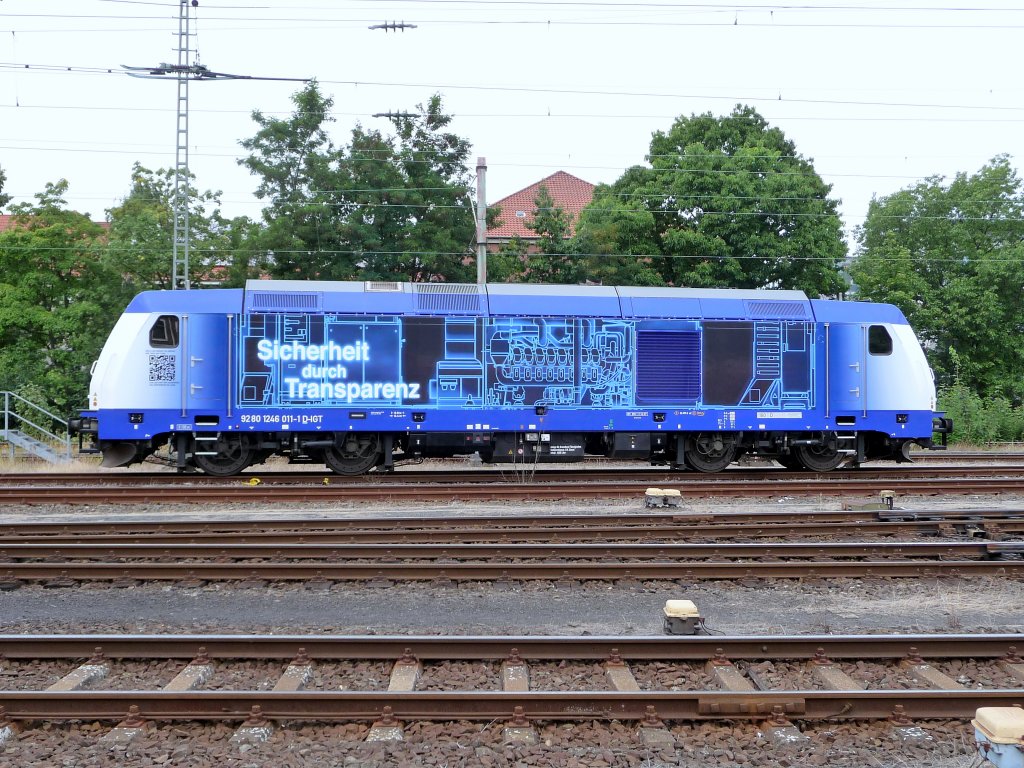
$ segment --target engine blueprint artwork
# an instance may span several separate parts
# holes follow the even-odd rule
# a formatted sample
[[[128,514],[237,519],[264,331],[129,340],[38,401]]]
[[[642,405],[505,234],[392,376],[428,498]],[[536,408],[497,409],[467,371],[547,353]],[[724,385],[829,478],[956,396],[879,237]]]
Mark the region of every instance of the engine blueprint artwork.
[[[634,327],[630,321],[590,319],[492,319],[487,323],[486,350],[491,376],[487,390],[488,406],[569,405],[579,407],[628,407],[633,405],[633,383]]]
[[[507,318],[363,316],[298,314],[247,314],[240,329],[238,404],[246,406],[362,407],[367,406],[510,409],[542,405],[586,409],[671,407],[701,408],[704,404],[794,410],[813,408],[814,335],[812,323],[784,321],[726,322],[584,318]]]

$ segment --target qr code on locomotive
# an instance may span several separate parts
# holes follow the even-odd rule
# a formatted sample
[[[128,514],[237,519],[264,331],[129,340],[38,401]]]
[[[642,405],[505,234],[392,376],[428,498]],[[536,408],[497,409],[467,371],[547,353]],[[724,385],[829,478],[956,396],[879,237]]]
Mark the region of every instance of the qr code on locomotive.
[[[149,381],[152,383],[172,383],[176,381],[176,359],[174,355],[170,354],[151,354],[149,357]]]

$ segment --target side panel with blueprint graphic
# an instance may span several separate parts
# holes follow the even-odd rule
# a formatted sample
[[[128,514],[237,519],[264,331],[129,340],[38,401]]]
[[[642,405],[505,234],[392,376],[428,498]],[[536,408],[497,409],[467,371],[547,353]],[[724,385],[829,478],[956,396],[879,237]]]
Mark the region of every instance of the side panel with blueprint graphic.
[[[721,406],[788,410],[813,408],[814,333],[812,323],[780,321],[660,321],[587,318],[509,318],[364,316],[297,314],[247,314],[240,330],[239,407],[352,407],[373,406],[503,410],[547,406],[580,410]]]

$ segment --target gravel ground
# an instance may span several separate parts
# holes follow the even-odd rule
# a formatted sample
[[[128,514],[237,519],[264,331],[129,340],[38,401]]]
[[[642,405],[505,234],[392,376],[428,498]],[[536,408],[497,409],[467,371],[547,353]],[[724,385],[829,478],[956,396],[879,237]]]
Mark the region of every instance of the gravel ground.
[[[187,766],[191,768],[304,768],[308,766],[343,766],[347,768],[376,768],[380,766],[427,766],[454,768],[509,768],[528,765],[540,768],[638,768],[730,766],[765,766],[769,768],[798,768],[829,765],[839,768],[969,768],[974,752],[972,735],[958,722],[932,722],[928,728],[930,743],[904,743],[876,725],[860,723],[819,724],[804,728],[809,741],[791,746],[775,746],[751,723],[670,725],[677,747],[658,749],[644,746],[633,725],[624,723],[537,724],[539,739],[536,745],[503,745],[501,723],[417,723],[406,727],[404,743],[365,743],[365,725],[304,726],[298,722],[278,728],[264,745],[234,744],[230,725],[155,725],[129,745],[113,747],[99,740],[108,728],[90,723],[27,730],[0,754],[0,765],[66,768],[152,768],[156,766]]]
[[[117,589],[99,585],[54,589],[32,586],[0,594],[0,632],[255,632],[259,633],[660,635],[664,600],[683,597],[696,601],[712,631],[733,634],[1000,631],[1024,633],[1024,582],[985,579],[765,581],[618,584],[594,582],[567,587],[540,583],[501,585],[480,583],[445,587],[426,584],[384,586],[336,584],[326,590],[293,584],[251,588],[217,583],[194,589],[149,584]],[[802,723],[808,742],[788,747],[773,745],[752,723],[720,724],[668,723],[678,746],[666,750],[648,749],[638,737],[634,723],[585,723],[537,724],[541,741],[532,747],[502,744],[502,723],[432,723],[407,725],[402,744],[365,744],[367,724],[325,725],[284,724],[265,745],[233,744],[231,725],[153,724],[136,743],[113,748],[99,741],[109,724],[79,723],[30,727],[0,750],[0,765],[69,768],[186,766],[198,768],[428,766],[575,768],[707,766],[967,768],[974,758],[973,732],[966,722],[926,722],[932,741],[924,744],[900,742],[884,723]],[[232,508],[29,508],[0,510],[0,525],[26,520],[51,520],[244,517],[427,516],[641,512],[640,503],[607,503],[440,505],[381,508],[362,505],[270,509]],[[319,690],[386,690],[391,666],[376,661],[353,664],[317,664],[308,688]],[[609,687],[600,664],[531,664],[532,685],[589,690]],[[642,689],[689,689],[709,687],[702,665],[631,664]],[[465,689],[500,687],[499,665],[455,663],[427,665],[420,689],[458,679]],[[241,662],[220,664],[208,688],[272,687],[283,666]],[[685,511],[708,512],[730,509],[839,509],[839,499],[779,500],[764,502],[685,501]],[[52,665],[30,678],[20,662],[0,661],[0,687],[36,687],[56,681],[71,665]],[[941,669],[966,685],[998,686],[1006,680],[994,667],[942,662]],[[178,667],[141,664],[116,668],[108,679],[129,688],[134,680],[167,682]],[[843,662],[846,673],[873,686],[907,679],[895,666]],[[946,499],[947,507],[1021,507],[1022,498]],[[767,679],[801,679],[802,665],[777,664],[758,672]],[[933,499],[899,499],[898,504],[910,509],[938,505]]]
[[[29,586],[0,594],[0,632],[82,632],[127,631],[139,633],[220,631],[265,633],[614,635],[659,634],[663,631],[663,607],[667,599],[685,598],[695,601],[711,632],[730,634],[853,634],[867,632],[1024,632],[1024,582],[992,578],[954,579],[832,580],[811,583],[785,580],[626,584],[589,582],[568,586],[531,582],[508,585],[476,584],[453,586],[422,584],[379,586],[338,583],[326,590],[295,585],[248,587],[237,584],[212,584],[195,590],[149,583],[125,588],[100,586],[60,588]]]
[[[634,662],[630,662],[629,666],[641,689],[645,691],[667,690],[672,691],[709,690],[716,688],[703,663]]]
[[[389,662],[365,661],[344,662],[346,663],[319,662],[314,666],[311,680],[306,684],[305,689],[322,691],[345,690],[382,691],[387,690],[393,665]]]
[[[0,689],[5,690],[27,691],[45,689],[62,678],[76,667],[74,663],[62,660],[52,661],[34,661],[2,660],[0,664]]]
[[[131,690],[160,688],[170,682],[185,666],[187,662],[180,660],[166,660],[144,661],[111,660],[108,664],[110,670],[106,677],[93,680],[83,688],[87,690]]]
[[[603,664],[597,663],[563,661],[556,663],[533,663],[529,664],[531,689],[543,690],[582,691],[598,691],[609,690],[611,686],[608,681]]]
[[[416,690],[435,691],[501,691],[501,675],[500,664],[491,662],[442,661],[435,663],[431,662],[423,664],[422,673],[416,685]]]

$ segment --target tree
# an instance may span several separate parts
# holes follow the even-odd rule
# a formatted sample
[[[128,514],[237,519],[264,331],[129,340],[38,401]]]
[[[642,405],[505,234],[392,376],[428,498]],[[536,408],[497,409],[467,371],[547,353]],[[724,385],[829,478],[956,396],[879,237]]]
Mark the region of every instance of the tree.
[[[120,205],[108,210],[110,263],[122,276],[128,290],[133,293],[144,289],[166,289],[174,287],[172,267],[174,206],[174,169],[150,170],[137,163],[133,165],[131,189]],[[232,232],[232,228],[244,228],[244,220],[227,221],[220,214],[220,192],[196,192],[191,183],[195,176],[190,176],[188,187],[190,257],[189,262],[190,281],[196,284],[221,278],[219,273],[230,268],[233,263],[233,248],[244,247]]]
[[[102,259],[103,229],[83,214],[68,210],[63,196],[69,185],[63,179],[36,195],[36,205],[25,203],[13,206],[14,226],[0,234],[0,388],[19,390],[32,387],[47,393],[51,405],[64,410],[85,403],[90,366],[124,305],[116,292],[109,289],[119,281]]]
[[[639,244],[650,248],[651,263],[666,284],[682,286],[802,289],[814,296],[839,294],[846,286],[839,269],[846,252],[836,202],[828,197],[831,190],[779,129],[773,128],[751,107],[737,106],[729,116],[718,118],[709,113],[678,118],[668,132],[655,132],[648,157],[651,167],[630,167],[614,185],[597,187],[591,210],[584,211],[580,231],[600,252],[637,253]],[[631,227],[609,226],[620,208]]]
[[[984,396],[1005,397],[1018,404],[1024,396],[1024,351],[1019,344],[1006,342],[1024,332],[1024,199],[1021,182],[1006,156],[997,156],[972,176],[961,172],[950,182],[934,176],[916,185],[871,202],[865,224],[857,230],[858,252],[850,271],[861,297],[893,303],[901,308],[923,342],[940,385],[949,386],[956,382]]]
[[[347,147],[335,148],[325,130],[333,100],[322,95],[314,81],[292,97],[297,109],[288,121],[253,115],[261,130],[241,144],[252,153],[240,162],[261,179],[256,195],[271,201],[264,213],[266,228],[259,241],[269,254],[268,267],[274,276],[323,279],[419,280],[469,280],[473,270],[470,258],[475,235],[469,175],[466,164],[470,149],[469,142],[445,130],[452,120],[443,111],[440,97],[435,95],[412,116],[393,116],[394,137],[356,125]]]
[[[581,218],[574,240],[574,246],[585,262],[584,269],[588,282],[611,285],[642,285],[653,286],[664,285],[664,280],[649,255],[658,252],[659,246],[654,235],[654,216],[635,200],[621,202],[613,195],[607,194],[608,187],[602,186],[595,195],[595,200],[581,212]]]
[[[3,189],[6,182],[6,175],[1,166],[0,169],[0,209],[11,201],[11,196],[3,194]]]
[[[522,276],[522,281],[557,284],[569,284],[581,282],[584,278],[583,265],[575,255],[570,237],[572,230],[572,217],[561,206],[557,206],[545,185],[541,185],[536,196],[531,220],[524,225],[538,236],[533,248],[528,248],[525,255],[525,270]]]
[[[251,115],[259,128],[255,136],[240,142],[251,154],[238,162],[260,179],[255,195],[270,202],[263,212],[264,227],[253,244],[266,254],[265,266],[275,277],[344,279],[353,275],[354,267],[350,254],[343,253],[335,224],[340,212],[331,209],[327,195],[334,182],[331,166],[338,154],[323,125],[332,121],[330,113],[334,101],[322,95],[315,80],[291,97],[296,109],[288,120],[266,117],[258,110]]]

